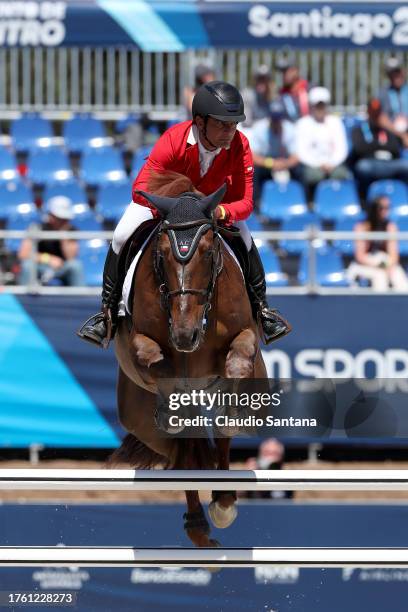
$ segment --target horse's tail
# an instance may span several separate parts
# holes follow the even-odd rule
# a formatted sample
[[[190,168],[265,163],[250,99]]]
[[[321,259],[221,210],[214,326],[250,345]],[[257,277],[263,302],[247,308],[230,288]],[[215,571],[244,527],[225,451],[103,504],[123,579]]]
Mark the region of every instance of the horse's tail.
[[[113,468],[119,464],[125,463],[130,465],[134,468],[143,469],[150,469],[159,466],[164,469],[172,467],[182,467],[187,470],[187,464],[192,466],[195,469],[215,469],[215,452],[213,447],[208,439],[184,439],[184,438],[173,440],[177,446],[174,463],[169,461],[169,459],[157,453],[148,447],[132,434],[127,434],[123,440],[121,446],[113,452],[111,456],[107,459],[106,466],[109,468]]]
[[[112,468],[121,463],[125,463],[130,465],[135,468],[142,469],[149,469],[160,465],[166,469],[169,465],[169,462],[167,458],[157,453],[144,444],[135,436],[129,433],[124,438],[120,447],[113,452],[112,454],[107,460],[106,464],[108,468]]]

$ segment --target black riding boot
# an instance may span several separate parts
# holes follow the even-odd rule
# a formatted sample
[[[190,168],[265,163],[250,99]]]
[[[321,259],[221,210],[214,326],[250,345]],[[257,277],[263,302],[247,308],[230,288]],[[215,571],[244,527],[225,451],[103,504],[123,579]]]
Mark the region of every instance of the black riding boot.
[[[122,287],[122,283],[118,273],[118,265],[119,255],[115,254],[110,244],[104,267],[103,276],[102,301],[102,311],[91,317],[86,321],[77,333],[79,337],[103,348],[107,348],[116,331],[118,306],[120,299]]]
[[[266,289],[265,274],[262,262],[257,248],[253,240],[252,247],[248,254],[249,262],[249,269],[246,281],[251,305],[260,330],[261,335],[265,344],[268,344],[284,336],[290,332],[292,328],[290,324],[284,319],[276,309],[270,309],[266,299]]]

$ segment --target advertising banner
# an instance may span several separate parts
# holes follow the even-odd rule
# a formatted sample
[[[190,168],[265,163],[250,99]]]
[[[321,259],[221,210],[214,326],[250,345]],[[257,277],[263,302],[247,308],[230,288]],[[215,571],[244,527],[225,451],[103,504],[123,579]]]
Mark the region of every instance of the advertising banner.
[[[266,48],[281,49],[286,46],[302,49],[406,49],[408,45],[408,7],[403,2],[323,2],[297,2],[214,0],[138,0],[133,2],[128,0],[14,1],[0,0],[0,45],[8,47],[102,46],[121,45],[136,46],[144,51],[181,51],[194,48]]]

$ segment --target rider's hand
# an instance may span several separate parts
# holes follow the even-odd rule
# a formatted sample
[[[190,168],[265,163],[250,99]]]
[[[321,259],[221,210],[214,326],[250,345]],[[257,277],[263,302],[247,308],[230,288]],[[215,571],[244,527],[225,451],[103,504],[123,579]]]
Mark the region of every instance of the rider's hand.
[[[218,205],[215,210],[214,213],[216,219],[220,221],[227,221],[228,217],[227,212],[223,206],[222,205]]]

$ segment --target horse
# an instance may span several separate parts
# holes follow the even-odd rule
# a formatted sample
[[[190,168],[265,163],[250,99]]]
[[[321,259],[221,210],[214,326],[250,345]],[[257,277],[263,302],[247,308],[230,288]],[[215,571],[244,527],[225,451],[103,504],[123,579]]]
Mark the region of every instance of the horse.
[[[133,282],[131,316],[120,318],[115,337],[115,351],[119,366],[117,394],[119,420],[128,433],[111,458],[110,465],[125,462],[136,468],[147,469],[158,467],[177,469],[229,469],[231,434],[228,429],[212,443],[207,437],[187,438],[164,435],[157,426],[157,402],[161,379],[266,379],[266,371],[260,348],[260,338],[247,295],[244,278],[236,259],[221,238],[219,228],[212,214],[225,192],[225,185],[207,197],[200,194],[188,178],[175,172],[151,178],[147,193],[141,193],[160,213],[162,218],[151,241],[146,246],[139,260]],[[198,547],[219,546],[218,542],[210,537],[210,529],[197,491],[186,491],[187,511],[184,515],[184,527],[190,540]],[[208,511],[212,523],[219,528],[229,527],[237,515],[235,491],[213,491]],[[184,258],[180,250],[187,246],[176,242],[179,237],[189,236],[190,257]]]

